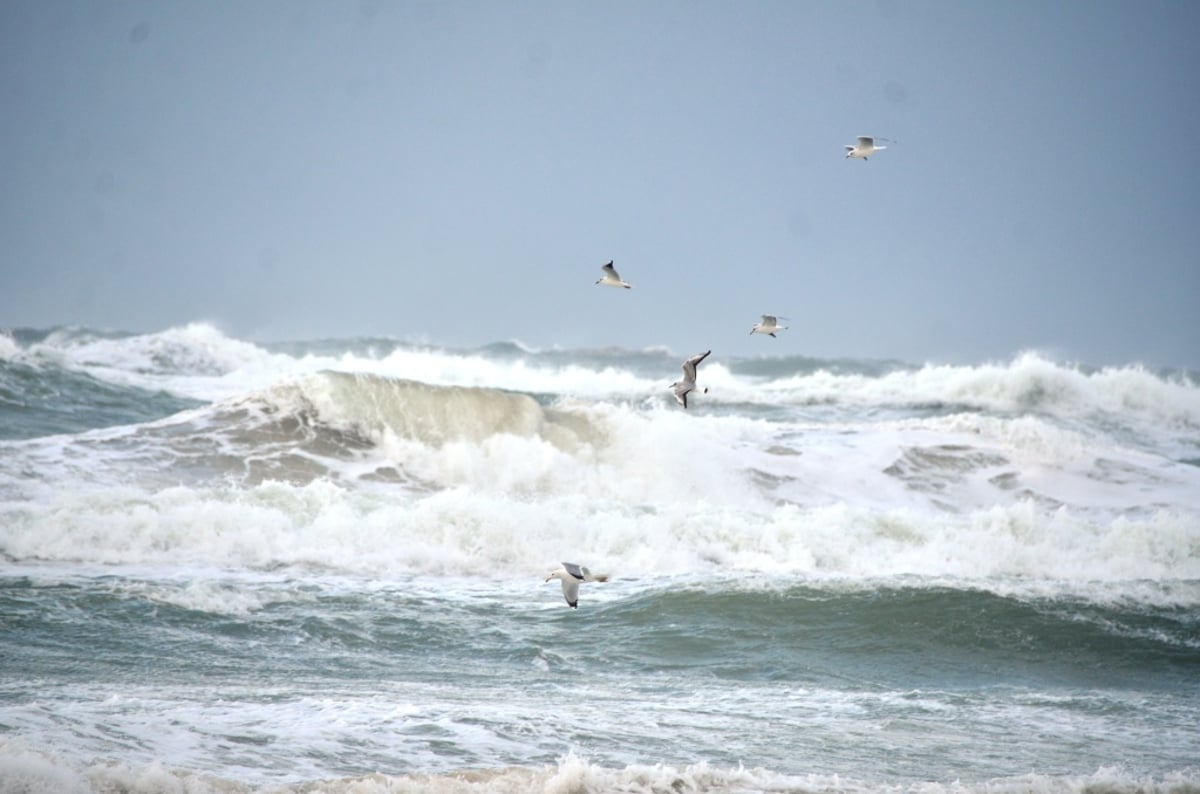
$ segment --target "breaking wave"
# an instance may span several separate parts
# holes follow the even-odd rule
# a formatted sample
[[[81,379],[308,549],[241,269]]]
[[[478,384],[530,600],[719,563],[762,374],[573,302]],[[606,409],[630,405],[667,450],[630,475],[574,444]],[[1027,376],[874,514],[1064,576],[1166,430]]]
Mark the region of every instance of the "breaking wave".
[[[464,770],[447,774],[392,775],[383,773],[291,783],[254,784],[176,768],[159,763],[142,765],[99,761],[83,764],[30,749],[19,742],[0,743],[0,787],[24,794],[155,794],[166,791],[185,791],[191,794],[296,794],[319,791],[331,794],[509,794],[531,791],[594,794],[617,791],[629,794],[662,794],[666,792],[690,792],[696,794],[742,794],[746,792],[810,792],[814,794],[871,794],[875,792],[935,794],[1085,794],[1101,791],[1111,794],[1193,794],[1200,789],[1200,778],[1190,771],[1159,777],[1142,775],[1119,766],[1098,769],[1091,774],[1066,776],[1032,773],[1010,778],[910,782],[860,780],[846,775],[826,774],[790,775],[759,768],[727,767],[702,762],[688,765],[650,764],[612,768],[593,763],[572,753],[548,765]]]

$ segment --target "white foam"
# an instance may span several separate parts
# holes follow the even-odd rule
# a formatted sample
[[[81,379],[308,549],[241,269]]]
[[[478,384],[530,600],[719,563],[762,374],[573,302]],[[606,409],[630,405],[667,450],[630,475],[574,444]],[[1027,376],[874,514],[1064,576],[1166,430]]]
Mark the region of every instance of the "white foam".
[[[119,595],[143,599],[150,602],[169,605],[199,612],[232,616],[244,616],[260,611],[269,606],[284,603],[311,602],[316,597],[294,588],[251,586],[239,581],[215,581],[211,574],[204,578],[191,578],[182,582],[174,582],[157,578],[153,580],[123,580],[113,584],[113,592]]]
[[[52,334],[39,344],[40,348],[68,353],[76,365],[147,374],[181,374],[220,375],[262,362],[267,354],[255,345],[229,338],[212,326],[204,323],[193,323],[149,334],[115,337],[70,333]]]
[[[1200,468],[1121,441],[1099,425],[1041,410],[994,414],[972,411],[882,421],[868,411],[836,421],[790,422],[681,411],[669,404],[665,381],[653,384],[661,398],[634,404],[562,396],[552,404],[493,388],[495,379],[567,393],[569,387],[600,389],[610,373],[581,367],[545,368],[434,351],[397,350],[377,360],[347,356],[349,373],[279,374],[327,365],[332,360],[271,354],[226,339],[209,327],[190,327],[139,342],[64,335],[59,350],[89,349],[88,360],[115,362],[130,350],[175,342],[216,350],[208,356],[238,389],[261,376],[271,384],[216,404],[144,425],[4,444],[0,471],[0,550],[17,561],[246,567],[305,566],[352,572],[480,576],[537,573],[569,549],[607,569],[680,575],[729,568],[803,575],[867,577],[905,575],[1111,582],[1200,576]],[[873,378],[822,373],[776,382],[773,387],[803,391],[825,383],[864,401],[958,395],[1011,407],[1035,392],[1051,407],[1114,404],[1144,416],[1177,416],[1185,439],[1197,388],[1133,370],[1085,374],[1027,356],[1009,366],[925,369]],[[302,435],[317,426],[359,432],[366,441],[324,451],[288,437],[265,439],[253,422],[294,419]],[[197,592],[172,595],[211,610],[255,610],[254,603],[221,602],[226,593]],[[288,481],[264,482],[241,471],[271,454],[301,461],[270,474]],[[715,362],[703,370],[722,392],[736,392],[749,382]],[[485,381],[489,388],[437,387],[436,381]],[[405,368],[421,382],[395,381],[389,373]],[[628,389],[650,385],[630,375]]]
[[[957,515],[909,509],[880,510],[841,503],[809,508],[786,504],[755,512],[705,501],[661,503],[653,509],[620,500],[615,492],[600,500],[581,494],[526,499],[523,495],[456,488],[400,499],[381,491],[343,488],[322,480],[301,487],[273,482],[249,489],[170,489],[153,493],[112,489],[83,494],[63,493],[49,505],[5,505],[0,511],[0,546],[13,562],[52,561],[94,564],[163,566],[169,570],[210,567],[273,570],[280,566],[380,576],[411,575],[530,578],[531,582],[568,549],[592,568],[631,577],[740,571],[823,578],[947,577],[986,584],[1005,578],[1080,589],[1098,583],[1136,598],[1151,597],[1137,582],[1200,579],[1200,523],[1194,515],[1165,510],[1141,516],[1094,517],[1063,509],[1048,512],[1029,501]],[[174,590],[156,596],[178,604],[218,612],[256,610],[266,596],[240,597],[220,587]]]
[[[701,794],[743,794],[747,792],[791,791],[911,794],[1041,794],[1080,793],[1100,790],[1122,794],[1190,791],[1200,785],[1196,772],[1183,770],[1159,776],[1132,773],[1120,766],[1103,767],[1087,774],[1051,775],[1034,772],[1007,778],[992,778],[976,782],[968,780],[872,781],[845,774],[786,774],[760,768],[722,766],[702,761],[689,764],[647,763],[616,767],[601,765],[570,751],[552,764],[460,770],[449,773],[372,774],[256,785],[247,781],[166,766],[160,762],[136,763],[100,760],[91,764],[25,748],[21,742],[0,742],[0,787],[29,794],[86,794],[111,791],[146,794],[177,791],[192,794],[229,794],[255,791],[264,794],[298,794],[316,789],[331,794],[504,794],[534,791],[550,794],[614,791],[642,794],[670,791],[686,791]]]
[[[598,370],[579,365],[539,366],[520,360],[491,359],[484,353],[457,353],[430,347],[397,347],[384,355],[352,351],[349,341],[343,353],[310,353],[295,355],[269,352],[258,346],[227,337],[209,324],[195,323],[152,334],[115,338],[76,334],[52,335],[35,347],[44,356],[58,356],[65,365],[81,368],[95,376],[123,384],[165,390],[178,395],[207,400],[226,399],[268,387],[279,380],[326,370],[401,378],[436,385],[486,387],[534,393],[557,393],[593,397],[647,394],[668,382],[665,373],[663,383],[639,378],[627,370],[609,366]]]
[[[249,567],[302,566],[353,572],[480,576],[536,574],[570,548],[605,568],[639,574],[686,574],[727,568],[820,576],[878,577],[904,575],[1117,582],[1200,576],[1200,468],[1119,447],[1105,437],[1027,415],[1008,419],[971,413],[865,424],[786,425],[734,416],[696,416],[676,410],[573,401],[544,409],[524,395],[502,395],[499,403],[521,406],[516,419],[491,419],[456,433],[400,434],[367,391],[352,394],[272,388],[272,411],[286,413],[306,400],[335,423],[363,424],[373,415],[375,447],[328,462],[329,479],[239,484],[208,479],[163,488],[158,459],[148,453],[153,425],[7,444],[0,495],[0,548],[12,559],[118,564]],[[254,603],[203,606],[222,593],[190,593],[199,609],[254,610]],[[222,456],[264,455],[260,438],[250,447],[217,449]],[[418,383],[416,405],[445,403],[443,396]],[[165,444],[177,436],[178,417],[162,421]],[[382,484],[356,478],[379,471],[400,472]],[[194,441],[211,446],[214,433],[204,429]],[[463,400],[493,400],[491,392],[463,396]]]
[[[29,355],[67,367],[78,369],[102,380],[152,390],[162,390],[180,396],[203,400],[222,399],[267,385],[294,368],[296,362],[288,356],[272,354],[252,344],[229,338],[212,326],[204,323],[194,323],[155,333],[130,336],[103,335],[72,328],[56,331],[29,349]]]
[[[51,753],[30,750],[21,739],[0,739],[0,790],[25,794],[90,794],[92,787],[77,765],[68,760]]]
[[[11,361],[16,359],[22,354],[22,350],[20,346],[12,336],[8,333],[0,332],[0,361]]]
[[[1088,373],[1076,367],[1055,363],[1029,352],[1008,363],[971,366],[927,365],[917,369],[893,371],[880,376],[837,374],[827,370],[782,377],[750,385],[736,381],[723,384],[717,395],[735,390],[739,401],[769,404],[782,402],[797,405],[840,404],[854,406],[953,406],[1006,413],[1032,412],[1066,417],[1102,413],[1160,423],[1194,432],[1200,427],[1200,386],[1183,377],[1165,378],[1138,366],[1111,367]]]
[[[429,346],[393,345],[387,353],[358,350],[350,339],[339,354],[336,346],[325,342],[304,354],[271,353],[254,344],[230,338],[209,324],[194,323],[151,334],[117,337],[67,329],[34,346],[42,355],[56,355],[96,376],[200,399],[224,399],[267,387],[281,379],[327,370],[409,379],[435,385],[483,387],[590,399],[668,399],[667,384],[678,376],[673,357],[664,357],[662,375],[647,378],[621,366],[607,365],[599,369],[580,364],[554,365],[521,358],[491,357],[486,352],[460,353]],[[1100,412],[1166,426],[1195,435],[1200,427],[1200,386],[1181,376],[1165,378],[1138,366],[1112,367],[1090,372],[1027,352],[1006,363],[965,366],[930,365],[873,376],[822,371],[771,378],[736,375],[718,353],[704,367],[702,382],[711,388],[706,400],[714,404],[891,406],[948,405],[1008,413],[1032,412],[1069,417]]]

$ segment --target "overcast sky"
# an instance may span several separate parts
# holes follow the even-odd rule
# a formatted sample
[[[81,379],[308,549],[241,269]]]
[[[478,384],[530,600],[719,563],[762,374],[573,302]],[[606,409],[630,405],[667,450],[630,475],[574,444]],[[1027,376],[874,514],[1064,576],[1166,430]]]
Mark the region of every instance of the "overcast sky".
[[[534,346],[668,346],[674,350],[868,357],[959,363],[1006,359],[1026,349],[1081,363],[1200,366],[1200,156],[1200,2],[567,2],[211,1],[136,2],[7,0],[0,11],[0,327],[81,325],[142,332],[207,320],[234,337],[264,340],[383,334],[462,347],[513,338]],[[894,141],[867,162],[843,159],[843,146],[862,133]],[[746,334],[762,312],[786,315],[792,329],[776,340]],[[609,258],[634,290],[612,290],[593,285]]]

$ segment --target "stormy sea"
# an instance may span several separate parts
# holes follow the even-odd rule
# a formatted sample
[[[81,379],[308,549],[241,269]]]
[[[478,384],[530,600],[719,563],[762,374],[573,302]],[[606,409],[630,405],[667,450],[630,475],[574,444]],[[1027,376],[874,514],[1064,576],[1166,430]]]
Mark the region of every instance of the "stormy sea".
[[[1033,352],[968,366],[803,357],[766,338],[762,357],[729,357],[714,348],[685,411],[669,392],[691,350],[533,349],[511,340],[468,350],[380,337],[251,343],[199,322],[143,335],[83,328],[13,329],[0,336],[0,789],[4,794],[286,792],[1200,792],[1200,375],[1184,370],[1063,362]],[[575,610],[548,574],[565,560],[610,578],[582,584]]]

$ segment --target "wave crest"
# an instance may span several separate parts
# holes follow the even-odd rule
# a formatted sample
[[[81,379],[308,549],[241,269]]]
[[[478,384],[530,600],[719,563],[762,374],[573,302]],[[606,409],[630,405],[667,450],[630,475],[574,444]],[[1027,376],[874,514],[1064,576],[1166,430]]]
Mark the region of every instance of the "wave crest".
[[[1135,365],[1091,371],[1053,362],[1029,352],[1008,363],[971,366],[928,364],[919,368],[894,369],[877,374],[848,373],[829,368],[780,377],[762,385],[763,396],[754,401],[782,399],[795,404],[839,404],[873,406],[955,408],[1013,413],[1074,414],[1106,413],[1138,415],[1146,419],[1200,428],[1200,387],[1185,375],[1165,376]]]
[[[243,424],[260,436],[264,426],[248,420],[254,414],[276,428],[282,439],[326,430],[357,439],[362,443],[379,444],[394,437],[437,447],[452,441],[479,443],[497,434],[541,438],[565,449],[578,445],[581,433],[594,437],[595,432],[586,421],[564,411],[545,408],[529,395],[481,387],[443,386],[371,374],[325,371],[288,381],[245,398],[230,401],[219,406],[216,414],[227,422]]]

